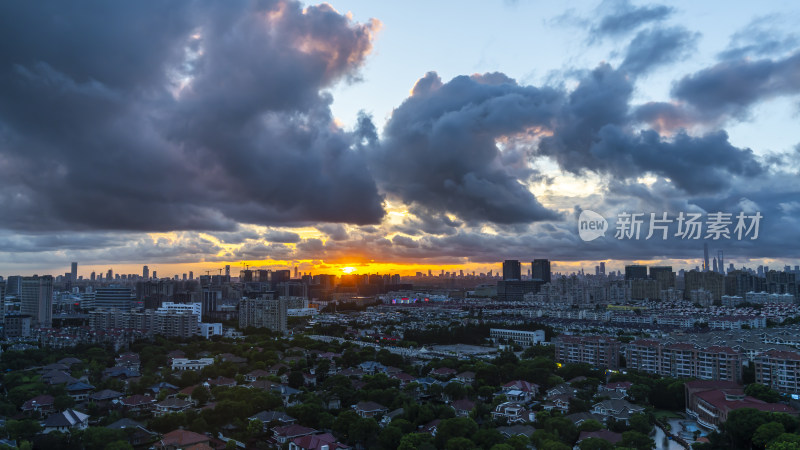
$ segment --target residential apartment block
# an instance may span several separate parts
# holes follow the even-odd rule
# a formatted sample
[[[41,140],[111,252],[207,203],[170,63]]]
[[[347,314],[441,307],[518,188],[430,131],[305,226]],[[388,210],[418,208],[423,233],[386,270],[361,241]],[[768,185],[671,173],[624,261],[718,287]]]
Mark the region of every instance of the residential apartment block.
[[[755,367],[755,381],[783,393],[796,394],[800,393],[800,353],[788,351],[771,350],[759,355],[754,359]]]
[[[639,339],[628,344],[625,351],[626,367],[637,371],[681,378],[697,378],[703,380],[720,380],[737,382],[741,381],[744,356],[741,352],[729,347],[719,346],[712,346],[701,348],[689,343],[680,343],[664,344],[657,341],[645,339]]]
[[[598,368],[613,369],[619,369],[620,353],[620,342],[612,338],[601,336],[561,336],[552,340],[555,347],[556,362],[563,363],[586,363]]]

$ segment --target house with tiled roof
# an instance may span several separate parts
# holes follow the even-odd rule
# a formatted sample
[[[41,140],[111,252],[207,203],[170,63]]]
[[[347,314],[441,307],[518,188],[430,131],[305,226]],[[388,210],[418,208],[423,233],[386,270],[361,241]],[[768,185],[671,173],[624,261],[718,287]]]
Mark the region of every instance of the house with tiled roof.
[[[431,371],[429,375],[442,378],[448,378],[452,377],[457,373],[456,370],[446,367],[441,367],[443,368],[438,368]]]
[[[244,377],[247,382],[252,382],[257,380],[261,378],[267,378],[272,374],[268,371],[260,369],[256,369],[244,375]]]
[[[193,406],[192,402],[178,398],[169,398],[155,404],[155,409],[154,414],[157,416],[161,416],[166,414],[177,413],[185,411],[189,409]]]
[[[68,385],[66,387],[67,394],[71,397],[77,402],[81,402],[87,400],[90,393],[94,391],[95,387],[89,384],[79,381]]]
[[[353,405],[353,409],[360,417],[364,418],[375,417],[384,414],[388,413],[388,408],[379,404],[375,402],[369,401],[363,401],[365,402],[360,402],[355,405]]]
[[[88,426],[89,415],[72,409],[68,409],[62,412],[52,414],[42,423],[43,433],[49,433],[55,431],[66,433],[75,430],[85,430]]]
[[[44,415],[50,414],[55,411],[54,406],[54,397],[46,394],[39,395],[28,400],[21,406],[21,410],[26,413],[38,412]]]
[[[539,387],[537,384],[522,380],[515,380],[505,384],[501,389],[501,391],[509,401],[530,402],[538,393]]]
[[[324,433],[322,434],[306,435],[292,440],[289,445],[289,450],[349,450],[353,448],[348,445],[338,442],[334,436],[328,433]]]
[[[316,430],[296,424],[281,426],[272,428],[273,434],[273,438],[280,444],[284,444],[296,438],[308,435],[315,434]]]
[[[625,400],[605,400],[598,403],[593,406],[591,412],[604,417],[604,420],[608,420],[612,416],[615,420],[627,423],[631,415],[642,412],[646,409],[642,406],[633,404]]]
[[[202,444],[208,445],[210,443],[210,439],[208,436],[187,430],[178,429],[165,434],[158,442],[157,440],[155,447],[159,449],[170,450],[186,450],[195,445]]]
[[[207,384],[211,387],[232,387],[236,386],[236,381],[232,378],[227,378],[222,376],[218,376],[217,378],[207,380]]]
[[[122,399],[120,403],[125,410],[132,413],[138,413],[152,411],[157,400],[153,397],[136,394]]]
[[[89,394],[89,400],[99,404],[110,402],[114,400],[119,400],[126,396],[122,393],[114,390],[109,389],[105,389],[100,391]]]
[[[535,420],[535,414],[529,410],[522,404],[518,402],[506,402],[498,404],[491,413],[493,418],[504,418],[509,424],[518,423],[531,422]]]
[[[470,384],[474,383],[476,375],[475,372],[469,371],[465,371],[460,373],[455,376],[455,380],[465,384]]]
[[[253,420],[259,420],[263,425],[265,430],[271,423],[275,423],[281,426],[291,425],[296,423],[296,419],[281,411],[262,411],[250,417],[249,416],[248,421]]]
[[[461,399],[455,401],[451,403],[451,407],[454,409],[456,417],[468,417],[475,406],[474,402],[468,399]]]

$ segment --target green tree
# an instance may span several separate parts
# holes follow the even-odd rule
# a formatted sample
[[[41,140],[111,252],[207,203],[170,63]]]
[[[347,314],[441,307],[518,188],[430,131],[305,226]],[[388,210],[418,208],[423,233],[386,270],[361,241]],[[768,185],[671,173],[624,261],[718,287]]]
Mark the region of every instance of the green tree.
[[[527,450],[531,442],[531,441],[527,436],[521,435],[515,435],[506,440],[506,444],[510,446],[515,450]]]
[[[476,423],[472,419],[463,417],[455,418],[442,420],[437,427],[437,431],[435,439],[438,447],[442,448],[447,441],[459,437],[470,437],[477,431],[478,427]]]
[[[472,450],[476,448],[475,444],[469,439],[464,437],[456,437],[447,441],[444,447],[445,450]]]
[[[760,448],[764,448],[771,442],[777,438],[785,432],[784,426],[777,422],[768,422],[758,427],[755,431],[752,438],[752,443]]]
[[[750,448],[752,444],[751,440],[756,430],[762,425],[769,422],[768,415],[755,409],[749,408],[742,408],[730,412],[726,422],[721,426],[722,430],[729,438],[733,447],[744,449]]]
[[[496,444],[503,443],[505,439],[501,433],[495,428],[483,428],[475,432],[471,438],[475,445],[484,449],[489,448]]]
[[[123,430],[114,430],[103,427],[89,427],[83,431],[82,439],[85,449],[90,450],[104,450],[108,444],[117,441],[123,441],[127,443],[127,436]]]
[[[546,420],[544,428],[547,432],[554,434],[563,443],[571,446],[577,440],[578,434],[577,428],[572,421],[564,417],[560,417],[552,417]]]
[[[404,435],[397,450],[436,450],[433,442],[433,438],[430,434],[424,433],[413,433]]]
[[[54,402],[54,408],[58,411],[63,411],[74,406],[75,402],[73,398],[66,394],[55,397]]]
[[[572,447],[559,441],[551,440],[547,440],[542,443],[537,449],[544,450],[571,450]]]
[[[590,419],[582,422],[578,428],[579,432],[586,431],[597,431],[603,428],[603,424],[596,420]]]
[[[635,431],[627,431],[622,434],[622,439],[619,445],[621,446],[628,447],[639,450],[650,450],[655,448],[655,442],[648,435]]]
[[[780,401],[780,394],[776,391],[771,389],[767,386],[758,383],[754,383],[749,385],[745,388],[745,394],[759,399],[771,403],[776,403]]]
[[[403,437],[403,433],[400,428],[393,426],[386,426],[380,433],[378,437],[378,442],[383,449],[390,450],[398,448]]]
[[[210,399],[210,393],[208,389],[203,385],[199,385],[192,391],[191,398],[195,401],[197,401],[199,406],[205,405]]]
[[[647,435],[651,432],[653,426],[648,415],[644,413],[637,413],[630,416],[629,422],[631,429]]]
[[[578,445],[581,450],[611,450],[614,446],[609,442],[603,439],[595,438],[587,438],[581,441]]]

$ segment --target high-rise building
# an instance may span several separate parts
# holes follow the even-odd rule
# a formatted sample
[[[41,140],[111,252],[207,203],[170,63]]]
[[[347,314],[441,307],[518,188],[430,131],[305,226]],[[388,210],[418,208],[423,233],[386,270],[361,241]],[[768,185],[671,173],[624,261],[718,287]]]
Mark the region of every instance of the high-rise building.
[[[226,265],[225,268],[225,276],[229,278],[227,279],[230,280],[230,265]]]
[[[6,296],[19,296],[21,292],[22,280],[22,276],[9,276],[6,281]]]
[[[142,271],[142,276],[145,280],[149,279],[150,275],[149,267],[146,265],[144,265]]]
[[[268,328],[273,331],[285,332],[287,329],[287,320],[288,304],[285,299],[263,299],[265,298],[253,299],[245,298],[240,301],[239,306],[239,324],[240,328],[252,327],[261,328]]]
[[[208,320],[210,315],[214,314],[217,310],[218,305],[222,300],[222,288],[219,286],[207,286],[203,288],[202,297],[201,320]]]
[[[194,279],[193,271],[189,271],[189,280],[191,281],[195,280]]]
[[[157,280],[158,278],[157,273],[158,272],[154,270],[152,273],[152,278]]]
[[[72,262],[71,265],[71,281],[75,283],[78,279],[77,273],[78,271],[78,263],[76,262]]]
[[[709,254],[708,243],[704,243],[704,261],[703,272],[705,272],[709,271]]]
[[[21,284],[20,303],[21,313],[32,317],[33,326],[48,328],[52,326],[53,284],[53,277],[49,275],[41,276],[35,275],[31,277],[23,277]]]
[[[5,298],[6,284],[4,281],[0,281],[0,323],[3,323],[3,320],[6,312],[5,309]]]
[[[133,305],[134,296],[131,288],[118,286],[110,286],[106,287],[100,287],[96,288],[94,298],[91,305],[84,305],[84,308],[92,307],[95,308],[112,308],[125,310],[129,310]]]
[[[521,280],[521,266],[519,260],[505,260],[503,263],[503,281],[514,280]]]
[[[648,279],[648,270],[647,266],[639,265],[625,265],[625,280],[627,281],[637,279]]]
[[[540,280],[545,283],[551,283],[551,270],[550,261],[547,259],[534,259],[532,263],[532,278],[535,280]]]
[[[113,269],[109,269],[107,273],[107,277],[105,278],[108,280],[112,280],[114,278],[113,275]]]
[[[606,272],[605,262],[600,262],[600,274],[605,276]]]
[[[96,279],[96,274],[93,270],[90,275],[90,279],[91,281],[95,281]]]

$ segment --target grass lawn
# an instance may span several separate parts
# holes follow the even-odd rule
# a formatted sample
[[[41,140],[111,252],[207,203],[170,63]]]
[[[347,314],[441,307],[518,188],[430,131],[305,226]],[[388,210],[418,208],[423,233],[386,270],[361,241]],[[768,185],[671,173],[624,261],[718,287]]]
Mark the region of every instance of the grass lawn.
[[[653,414],[656,418],[673,419],[680,419],[684,418],[683,416],[678,414],[677,412],[666,410],[655,410]]]

